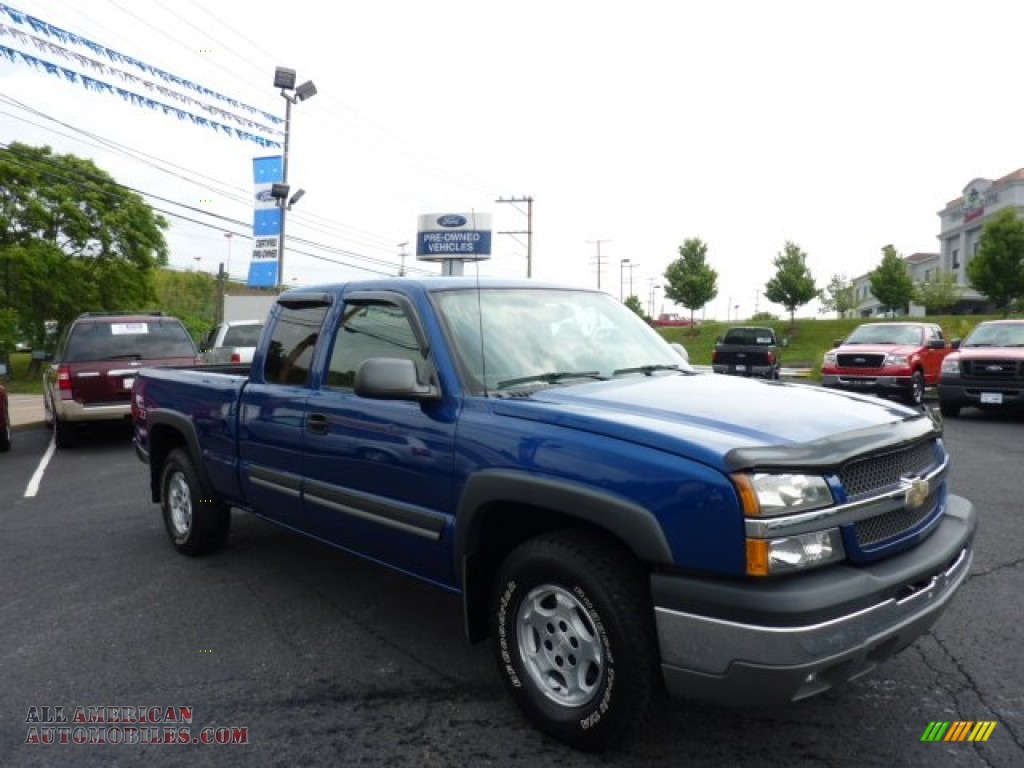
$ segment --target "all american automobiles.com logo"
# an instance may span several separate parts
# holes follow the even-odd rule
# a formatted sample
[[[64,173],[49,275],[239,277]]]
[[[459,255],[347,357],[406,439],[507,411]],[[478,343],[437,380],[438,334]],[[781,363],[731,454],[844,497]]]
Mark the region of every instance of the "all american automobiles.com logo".
[[[67,708],[63,706],[29,706],[25,721],[28,727],[24,744],[34,745],[147,744],[201,744],[206,745],[249,744],[248,727],[216,725],[194,727],[194,708],[190,706],[95,706]]]

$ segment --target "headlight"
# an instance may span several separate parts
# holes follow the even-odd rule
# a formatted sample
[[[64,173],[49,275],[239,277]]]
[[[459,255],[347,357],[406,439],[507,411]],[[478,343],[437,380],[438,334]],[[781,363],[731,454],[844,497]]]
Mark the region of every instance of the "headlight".
[[[824,530],[777,539],[747,539],[747,575],[764,576],[791,572],[842,560],[845,556],[838,527]]]
[[[829,366],[833,367],[837,365],[837,353],[834,351],[830,351],[825,353],[823,361],[823,366]]]
[[[732,477],[739,490],[745,516],[767,517],[804,512],[832,505],[834,501],[830,490],[823,476],[804,474],[738,473]]]
[[[897,354],[890,353],[886,357],[883,363],[884,367],[894,366],[899,367],[904,367],[909,365],[909,357],[905,354]]]
[[[941,374],[952,374],[957,375],[960,373],[959,356],[947,356],[943,361],[941,367]]]

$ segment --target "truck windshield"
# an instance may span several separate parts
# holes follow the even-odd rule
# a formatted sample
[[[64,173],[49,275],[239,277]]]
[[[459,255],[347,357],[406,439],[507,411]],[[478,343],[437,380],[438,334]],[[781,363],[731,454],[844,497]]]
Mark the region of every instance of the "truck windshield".
[[[914,326],[877,324],[860,325],[848,338],[845,344],[887,344],[918,345],[922,344],[922,329]]]
[[[608,294],[583,290],[540,288],[483,288],[472,288],[436,292],[435,301],[470,387],[477,392],[513,386],[546,386],[567,385],[636,372],[649,375],[656,371],[671,375],[690,366],[642,319]],[[575,375],[552,375],[565,372]]]

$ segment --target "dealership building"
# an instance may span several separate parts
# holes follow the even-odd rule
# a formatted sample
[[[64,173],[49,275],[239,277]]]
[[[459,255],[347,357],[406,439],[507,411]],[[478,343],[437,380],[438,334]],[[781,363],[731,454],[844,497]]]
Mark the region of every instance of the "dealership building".
[[[990,301],[971,287],[966,272],[966,266],[979,251],[981,234],[985,223],[996,213],[1006,208],[1012,208],[1024,219],[1024,167],[996,180],[977,178],[967,184],[961,196],[949,202],[938,213],[940,220],[940,253],[915,253],[904,257],[912,279],[915,283],[929,282],[941,272],[953,274],[960,289],[960,297],[956,305],[948,311],[953,314],[991,313],[993,309]],[[883,308],[871,293],[869,276],[865,274],[854,279],[853,286],[857,303],[855,314],[862,317],[870,317],[883,314]],[[910,316],[925,316],[925,308],[911,303]]]

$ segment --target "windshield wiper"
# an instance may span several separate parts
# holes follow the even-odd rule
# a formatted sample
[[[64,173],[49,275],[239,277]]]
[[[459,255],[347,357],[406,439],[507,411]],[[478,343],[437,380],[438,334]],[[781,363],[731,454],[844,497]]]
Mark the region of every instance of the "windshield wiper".
[[[670,370],[679,371],[681,367],[677,364],[651,364],[649,365],[639,366],[620,369],[613,371],[613,376],[615,376],[632,373],[642,373],[646,375],[651,375],[654,371]]]
[[[497,388],[501,389],[507,387],[534,382],[542,382],[552,384],[568,379],[577,378],[583,378],[606,379],[597,371],[583,371],[581,372],[549,372],[502,381],[498,381]]]

